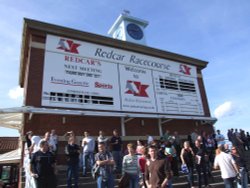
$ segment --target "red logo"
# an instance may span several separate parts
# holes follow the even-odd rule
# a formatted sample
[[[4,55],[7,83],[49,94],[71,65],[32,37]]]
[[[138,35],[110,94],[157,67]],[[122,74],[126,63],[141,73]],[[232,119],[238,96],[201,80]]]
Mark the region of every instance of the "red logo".
[[[180,72],[186,75],[191,75],[191,71],[190,73],[191,69],[189,66],[182,64],[181,63],[180,68],[179,72]]]
[[[95,87],[98,88],[107,89],[111,89],[114,87],[112,85],[98,82],[95,82]]]
[[[66,52],[74,53],[77,54],[79,53],[77,48],[82,44],[79,44],[73,42],[75,41],[65,39],[60,39],[60,41],[59,41],[57,49],[64,50]]]
[[[126,92],[124,93],[129,94],[131,94],[135,96],[144,97],[148,97],[148,95],[146,91],[146,89],[150,86],[148,85],[144,85],[140,83],[142,82],[132,81],[128,80],[126,84]]]

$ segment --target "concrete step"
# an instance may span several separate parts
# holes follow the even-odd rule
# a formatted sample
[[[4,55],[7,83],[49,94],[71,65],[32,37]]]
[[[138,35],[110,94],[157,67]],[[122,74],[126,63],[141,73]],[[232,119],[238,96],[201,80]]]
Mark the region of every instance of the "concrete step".
[[[91,174],[87,174],[87,177],[79,177],[79,186],[86,186],[90,187],[92,186],[96,186],[96,181],[92,179],[93,178],[89,175]],[[174,187],[187,187],[187,176],[185,175],[181,175],[178,177],[174,177],[173,179],[173,183]],[[213,177],[208,179],[209,184],[218,184],[222,182],[221,176],[220,175],[220,171],[217,170],[212,172]],[[59,179],[57,179],[59,187],[67,187],[66,183],[67,181],[66,174],[61,173],[58,178],[58,175],[57,178]],[[117,185],[119,181],[119,177],[121,176],[118,176],[115,180],[115,184]],[[195,183],[197,183],[197,176],[195,173],[194,176]]]
[[[97,186],[96,182],[93,182],[89,183],[79,183],[79,188],[96,188]],[[185,182],[181,183],[173,183],[173,187],[176,188],[187,188],[187,183]],[[215,183],[210,183],[211,187],[218,188],[224,188],[224,184],[221,180],[221,182]],[[60,188],[58,187],[62,188],[66,188],[67,186],[66,184],[62,184],[56,187]],[[117,184],[115,187],[118,188]],[[196,181],[195,183],[197,183]]]

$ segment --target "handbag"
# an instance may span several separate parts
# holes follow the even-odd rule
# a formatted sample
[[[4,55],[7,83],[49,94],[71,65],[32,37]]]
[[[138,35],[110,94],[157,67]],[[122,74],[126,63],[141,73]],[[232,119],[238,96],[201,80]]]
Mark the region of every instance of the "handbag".
[[[188,168],[186,164],[182,164],[181,167],[181,169],[182,173],[186,174],[190,173],[189,172]]]
[[[122,174],[122,176],[118,183],[118,188],[124,188],[129,187],[129,179],[130,179],[128,174],[125,172],[123,176]]]
[[[100,171],[100,166],[95,163],[91,170],[91,174],[93,179],[96,180],[99,175]]]

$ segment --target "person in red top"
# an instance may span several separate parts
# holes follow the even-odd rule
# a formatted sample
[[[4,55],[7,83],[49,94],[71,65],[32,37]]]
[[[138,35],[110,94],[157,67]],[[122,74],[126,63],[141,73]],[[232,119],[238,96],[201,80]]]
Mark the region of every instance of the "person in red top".
[[[147,161],[147,157],[146,156],[147,151],[145,146],[142,146],[140,149],[141,154],[139,158],[139,164],[140,170],[142,174],[142,182],[140,182],[140,185],[145,187],[146,186],[145,179],[145,166]]]

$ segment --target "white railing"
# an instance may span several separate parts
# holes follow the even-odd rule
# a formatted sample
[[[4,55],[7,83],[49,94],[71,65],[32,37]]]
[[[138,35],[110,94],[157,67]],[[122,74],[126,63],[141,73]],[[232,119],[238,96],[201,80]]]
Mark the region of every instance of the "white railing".
[[[31,176],[30,171],[30,163],[29,152],[27,146],[25,148],[24,154],[24,158],[23,165],[25,172],[25,188],[36,188],[36,184],[34,178]]]

